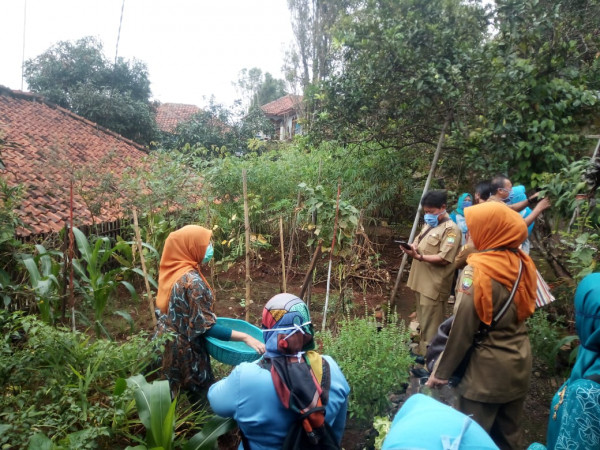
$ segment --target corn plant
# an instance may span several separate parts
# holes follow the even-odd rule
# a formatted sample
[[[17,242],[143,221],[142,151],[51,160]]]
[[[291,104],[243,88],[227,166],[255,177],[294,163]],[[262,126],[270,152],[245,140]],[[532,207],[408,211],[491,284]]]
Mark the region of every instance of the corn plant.
[[[136,375],[127,379],[127,383],[134,391],[134,396],[139,416],[141,421],[146,429],[146,446],[138,446],[134,449],[139,450],[147,448],[152,449],[172,450],[175,436],[175,415],[177,399],[171,400],[171,394],[168,380],[159,380],[152,383],[147,383],[143,375]]]
[[[177,397],[172,401],[168,380],[158,380],[148,384],[143,375],[135,375],[126,380],[128,386],[133,389],[133,393],[140,420],[146,429],[145,442],[135,447],[128,447],[129,450],[139,450],[154,449],[171,450],[176,446],[175,439],[175,431],[178,423],[181,419],[176,412]],[[214,416],[203,426],[202,430],[183,445],[184,450],[212,450],[216,448],[218,437],[235,428],[236,424],[233,419]]]
[[[43,245],[35,245],[39,255],[27,255],[22,261],[22,263],[28,271],[30,284],[35,296],[36,303],[38,306],[42,320],[47,323],[52,324],[54,319],[60,297],[60,287],[59,276],[61,268],[61,263],[54,261],[50,255],[62,256],[60,252],[48,252]]]
[[[109,300],[115,292],[119,284],[123,285],[130,293],[133,298],[137,300],[137,294],[132,284],[122,279],[123,275],[128,269],[124,267],[120,267],[106,271],[106,265],[115,251],[108,237],[97,237],[94,242],[90,243],[85,235],[78,228],[72,228],[81,257],[73,261],[73,266],[78,276],[77,284],[86,301],[93,307],[95,317],[94,324],[97,336],[104,332],[108,337],[108,333],[102,324],[102,316]]]

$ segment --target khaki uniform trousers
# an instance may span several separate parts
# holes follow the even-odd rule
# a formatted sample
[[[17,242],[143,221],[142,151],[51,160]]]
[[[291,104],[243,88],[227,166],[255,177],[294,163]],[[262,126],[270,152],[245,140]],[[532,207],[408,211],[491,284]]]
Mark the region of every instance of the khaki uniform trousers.
[[[442,300],[441,298],[435,299],[426,296],[415,291],[416,301],[417,322],[419,322],[420,334],[420,340],[418,349],[418,353],[424,356],[428,345],[436,334],[439,326],[445,320],[445,315],[447,299]]]
[[[523,409],[525,398],[521,398],[507,403],[487,403],[470,400],[459,395],[457,409],[467,415],[469,415],[480,425],[485,429],[500,449],[507,450],[523,448],[520,444],[521,434],[519,425]]]

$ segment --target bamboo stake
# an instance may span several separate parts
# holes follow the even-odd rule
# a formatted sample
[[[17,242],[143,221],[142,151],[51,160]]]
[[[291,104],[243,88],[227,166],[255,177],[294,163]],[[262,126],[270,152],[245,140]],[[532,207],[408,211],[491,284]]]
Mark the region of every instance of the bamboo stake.
[[[288,254],[288,260],[286,274],[287,278],[287,273],[291,270],[291,266],[293,257],[293,250],[294,238],[296,231],[297,217],[300,205],[301,199],[301,194],[302,193],[298,192],[297,204],[296,208],[294,212],[290,234],[290,240]]]
[[[320,255],[321,249],[322,240],[319,240],[317,244],[316,248],[314,252],[307,272],[305,276],[299,296],[300,299],[304,300],[304,296],[310,284],[311,278],[312,273],[316,264],[318,256]]]
[[[446,130],[452,118],[452,113],[450,112],[447,116],[439,137],[437,146],[428,176],[423,191],[422,198],[428,190],[434,173],[436,169],[440,153],[444,142]],[[392,311],[395,307],[395,298],[407,260],[407,255],[404,253],[398,273],[390,298],[390,304]],[[409,239],[409,243],[413,242],[416,232],[422,208],[421,204],[419,202]]]
[[[152,293],[150,286],[145,262],[145,258],[143,252],[141,236],[139,227],[138,222],[137,212],[135,206],[133,210],[134,228],[136,240],[136,244],[139,255],[143,273],[148,300],[148,304],[152,320],[154,326],[156,326],[157,322],[156,316],[154,310],[154,303]]]
[[[76,329],[75,318],[75,308],[74,285],[74,269],[73,265],[74,253],[74,244],[73,221],[73,210],[74,206],[73,187],[73,180],[71,177],[70,186],[70,199],[69,228],[69,256],[68,260],[69,270],[69,294],[71,309],[72,329],[74,333]]]
[[[247,169],[242,169],[243,186],[244,208],[245,238],[245,247],[246,269],[246,273],[245,280],[246,284],[245,299],[245,319],[248,323],[250,316],[251,294],[250,285],[251,281],[250,274],[250,230],[249,211],[247,189]]]
[[[284,241],[283,224],[283,220],[281,215],[279,219],[280,237],[281,258],[282,272],[282,292],[287,292],[286,281],[286,271],[285,258]]]
[[[330,251],[328,274],[327,281],[326,296],[323,314],[322,325],[322,332],[326,331],[325,330],[326,321],[329,298],[329,296],[331,273],[333,254],[335,243],[336,234],[338,221],[339,205],[341,186],[341,182],[338,182],[338,186],[335,217],[333,232],[332,243]]]

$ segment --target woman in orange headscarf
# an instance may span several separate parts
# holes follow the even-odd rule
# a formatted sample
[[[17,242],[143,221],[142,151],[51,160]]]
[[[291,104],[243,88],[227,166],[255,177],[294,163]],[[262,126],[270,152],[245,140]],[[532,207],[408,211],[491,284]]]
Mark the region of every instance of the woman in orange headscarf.
[[[486,331],[471,351],[465,373],[458,387],[458,410],[473,417],[490,435],[500,448],[518,448],[520,444],[519,422],[529,385],[531,369],[531,349],[524,320],[534,312],[537,281],[535,264],[519,247],[527,236],[527,227],[521,216],[500,202],[487,202],[465,209],[465,217],[472,240],[479,253],[469,255],[457,291],[457,301],[456,314],[446,346],[432,375],[427,383],[431,388],[446,384],[469,352],[476,334],[480,330]],[[492,324],[493,319],[506,303],[519,276],[520,266],[521,273],[515,294],[505,313]]]
[[[156,301],[158,321],[158,334],[170,333],[173,337],[166,343],[163,359],[163,369],[171,385],[172,393],[182,389],[187,393],[193,403],[204,399],[207,389],[214,380],[210,364],[210,358],[206,348],[204,336],[213,336],[222,340],[242,341],[260,353],[264,353],[265,348],[264,344],[245,333],[234,331],[216,324],[216,316],[213,311],[214,298],[212,289],[200,271],[200,265],[209,261],[212,256],[211,230],[195,225],[187,225],[169,235],[166,240],[160,264],[159,285]]]

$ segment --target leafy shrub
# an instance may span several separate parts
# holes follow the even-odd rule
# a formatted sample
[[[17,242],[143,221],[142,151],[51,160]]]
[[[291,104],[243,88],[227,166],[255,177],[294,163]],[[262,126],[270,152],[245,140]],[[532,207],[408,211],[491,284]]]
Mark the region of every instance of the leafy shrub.
[[[389,324],[378,331],[374,320],[370,318],[348,318],[339,323],[339,332],[335,337],[328,331],[317,335],[323,346],[323,353],[331,355],[338,363],[349,383],[351,390],[349,407],[350,415],[360,420],[364,420],[387,413],[391,404],[387,398],[390,393],[400,391],[409,378],[409,369],[413,362],[409,352],[410,337],[403,322],[394,316]]]
[[[548,314],[542,309],[538,309],[527,321],[533,356],[542,361],[549,371],[554,372],[556,364],[556,345],[561,334],[561,328],[556,324],[552,322],[548,319]]]
[[[127,425],[126,408],[116,402],[112,394],[116,378],[125,378],[145,370],[156,359],[155,343],[143,335],[134,336],[122,344],[104,340],[90,341],[88,337],[80,333],[48,326],[34,317],[0,310],[0,383],[3,388],[0,398],[0,428],[5,430],[0,436],[0,447],[23,448],[36,432],[41,432],[51,437],[55,443],[61,442],[74,448],[95,448],[95,443],[111,439],[125,431],[118,427]]]

